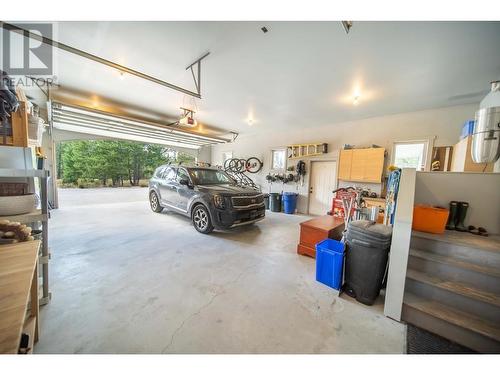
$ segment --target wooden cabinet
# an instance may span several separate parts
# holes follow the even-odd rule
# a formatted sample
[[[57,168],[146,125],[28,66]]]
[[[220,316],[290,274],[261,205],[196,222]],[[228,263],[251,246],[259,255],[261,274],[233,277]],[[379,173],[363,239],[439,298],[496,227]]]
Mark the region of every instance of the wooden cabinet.
[[[368,148],[366,149],[341,150],[339,164],[339,172],[338,176],[339,180],[359,182],[380,183],[381,181],[384,163],[385,148]]]
[[[472,136],[468,136],[456,144],[453,149],[451,167],[451,172],[493,172],[494,163],[474,163],[472,159],[471,153],[472,141]]]
[[[341,150],[340,155],[340,159],[338,173],[338,179],[343,180],[347,180],[349,179],[351,174],[352,154],[353,150]]]

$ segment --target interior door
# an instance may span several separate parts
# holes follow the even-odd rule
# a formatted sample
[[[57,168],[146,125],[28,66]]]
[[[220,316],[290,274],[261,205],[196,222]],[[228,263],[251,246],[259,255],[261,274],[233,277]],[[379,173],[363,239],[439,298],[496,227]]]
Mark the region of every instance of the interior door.
[[[325,215],[331,208],[333,195],[332,191],[336,189],[337,185],[336,176],[337,163],[334,161],[313,161],[311,164],[311,173],[309,191],[309,214],[314,215]]]

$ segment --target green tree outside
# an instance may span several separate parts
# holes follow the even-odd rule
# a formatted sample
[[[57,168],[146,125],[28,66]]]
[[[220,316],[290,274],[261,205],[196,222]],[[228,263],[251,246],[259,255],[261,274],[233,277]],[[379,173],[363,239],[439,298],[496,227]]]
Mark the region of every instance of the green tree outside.
[[[90,140],[86,141],[71,141],[59,143],[56,150],[57,166],[57,178],[62,180],[64,184],[77,184],[81,181],[92,182],[106,187],[111,180],[112,186],[123,186],[125,180],[132,186],[138,186],[140,180],[150,178],[157,166],[170,162],[194,162],[195,158],[191,155],[179,152],[163,146],[152,144],[146,144],[128,141],[98,140]]]

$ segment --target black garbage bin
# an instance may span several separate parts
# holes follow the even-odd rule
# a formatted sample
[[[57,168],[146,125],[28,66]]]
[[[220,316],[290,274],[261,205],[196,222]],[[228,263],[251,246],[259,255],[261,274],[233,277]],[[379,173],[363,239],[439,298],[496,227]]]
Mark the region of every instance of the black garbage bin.
[[[281,194],[277,193],[270,193],[269,196],[269,206],[271,211],[274,212],[281,212]]]
[[[380,292],[387,265],[388,257],[392,236],[392,227],[366,220],[353,221],[349,223],[346,235],[346,242],[347,248],[345,266],[345,282],[344,289],[347,294],[356,298],[357,301],[367,305],[372,305]]]
[[[265,207],[266,210],[270,209],[269,208],[269,203],[270,199],[269,198],[269,194],[265,194],[263,195]]]

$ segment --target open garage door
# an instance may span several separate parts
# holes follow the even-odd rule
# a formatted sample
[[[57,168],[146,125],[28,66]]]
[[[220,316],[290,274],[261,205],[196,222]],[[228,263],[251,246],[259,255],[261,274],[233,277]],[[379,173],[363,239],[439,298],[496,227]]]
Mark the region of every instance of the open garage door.
[[[229,140],[221,138],[193,132],[176,127],[147,122],[116,115],[111,113],[73,105],[65,104],[57,102],[51,102],[50,107],[51,119],[53,127],[58,129],[98,136],[142,142],[147,143],[154,143],[168,146],[192,149],[198,149],[203,146],[229,142]]]

